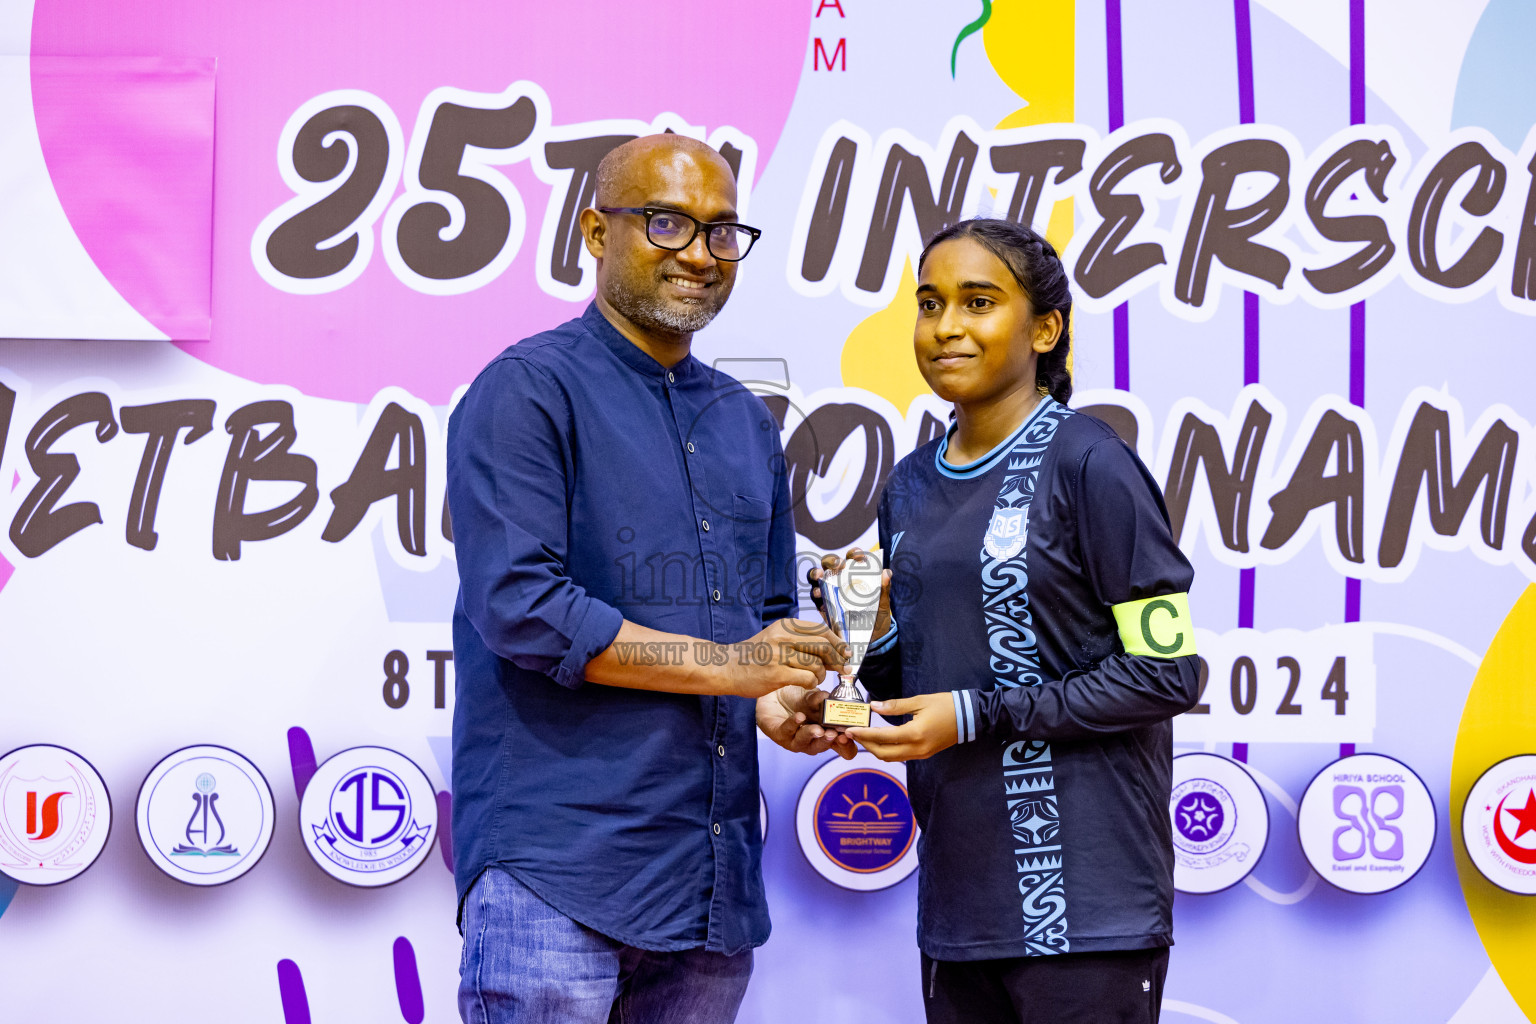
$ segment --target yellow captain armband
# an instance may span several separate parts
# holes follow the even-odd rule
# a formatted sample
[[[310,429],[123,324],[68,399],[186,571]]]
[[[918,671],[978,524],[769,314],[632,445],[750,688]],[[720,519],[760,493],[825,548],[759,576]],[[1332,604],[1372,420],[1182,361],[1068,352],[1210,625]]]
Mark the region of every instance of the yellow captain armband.
[[[1111,607],[1124,648],[1128,654],[1166,658],[1173,658],[1196,654],[1196,647],[1187,593],[1176,593],[1118,604]]]

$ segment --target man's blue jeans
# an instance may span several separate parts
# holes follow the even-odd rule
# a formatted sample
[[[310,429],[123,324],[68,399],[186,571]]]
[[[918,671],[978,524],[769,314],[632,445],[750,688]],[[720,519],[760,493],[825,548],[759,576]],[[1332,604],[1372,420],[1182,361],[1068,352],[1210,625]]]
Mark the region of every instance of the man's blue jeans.
[[[753,956],[750,950],[731,956],[696,949],[669,953],[653,952],[626,945],[583,926],[559,913],[503,869],[486,869],[466,897],[463,916],[464,945],[459,992],[459,1009],[465,1024],[732,1024],[751,976]]]

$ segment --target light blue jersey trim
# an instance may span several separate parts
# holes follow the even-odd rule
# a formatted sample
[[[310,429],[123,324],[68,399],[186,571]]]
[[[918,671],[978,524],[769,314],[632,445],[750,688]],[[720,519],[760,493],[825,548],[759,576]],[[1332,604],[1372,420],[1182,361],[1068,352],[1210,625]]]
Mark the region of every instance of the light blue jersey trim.
[[[966,690],[951,691],[955,707],[958,743],[973,742],[977,739],[975,710],[971,691]]]
[[[1050,743],[1038,740],[1019,740],[1006,743],[1002,755],[1002,786],[1006,800],[1022,912],[1025,955],[1051,955],[1069,952],[1066,890],[1059,833],[1060,820]],[[991,545],[992,524],[980,552],[983,610],[995,686],[1006,689],[1041,684],[1044,680],[1030,606],[1028,544]],[[1073,414],[1071,410],[1046,397],[1007,447],[988,458],[1006,460],[992,518],[995,524],[1002,517],[1023,522],[1034,499],[1039,473],[1058,427]]]
[[[882,654],[889,650],[897,642],[898,628],[897,623],[892,619],[888,631],[876,641],[871,642],[866,649],[865,656],[878,655]]]
[[[1017,443],[1033,422],[1058,403],[1050,396],[1042,396],[1035,408],[1015,432],[988,453],[977,460],[962,466],[953,466],[944,460],[956,426],[952,424],[941,441],[935,455],[935,465],[940,473],[951,479],[970,479],[984,474],[1000,463]]]

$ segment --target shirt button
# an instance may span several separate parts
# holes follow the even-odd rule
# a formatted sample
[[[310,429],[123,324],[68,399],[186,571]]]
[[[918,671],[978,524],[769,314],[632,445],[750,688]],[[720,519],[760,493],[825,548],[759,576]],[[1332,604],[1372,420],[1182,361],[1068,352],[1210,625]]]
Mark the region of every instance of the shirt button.
[[[695,453],[695,446],[692,442],[688,442],[686,446],[686,450],[690,453]]]
[[[713,600],[717,602],[721,601],[721,591],[718,589],[714,589],[712,593]]]
[[[725,747],[722,745],[717,745],[717,754],[722,757],[725,756]]]
[[[704,532],[709,532],[710,526],[707,520],[701,520],[702,528]]]
[[[718,836],[721,832],[721,827],[719,823],[715,823],[712,828],[713,828],[713,833]]]
[[[669,371],[668,375],[668,379],[669,383],[675,383],[675,374]]]

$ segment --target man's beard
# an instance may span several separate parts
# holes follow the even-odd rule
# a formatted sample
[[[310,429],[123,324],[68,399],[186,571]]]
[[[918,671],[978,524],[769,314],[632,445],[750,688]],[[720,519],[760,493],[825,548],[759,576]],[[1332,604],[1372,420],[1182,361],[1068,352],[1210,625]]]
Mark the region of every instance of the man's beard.
[[[722,308],[729,294],[729,286],[723,283],[723,277],[717,269],[711,269],[705,276],[715,287],[683,309],[661,302],[656,289],[667,275],[689,277],[694,275],[684,272],[675,264],[663,264],[655,270],[654,286],[645,291],[635,287],[622,275],[614,282],[610,300],[616,310],[631,322],[641,327],[672,334],[690,334],[706,327]]]

